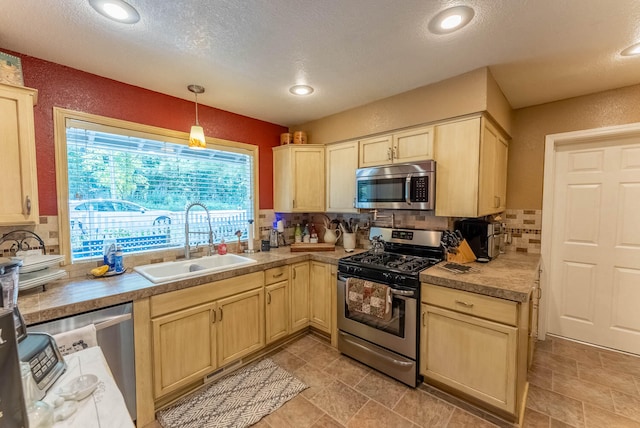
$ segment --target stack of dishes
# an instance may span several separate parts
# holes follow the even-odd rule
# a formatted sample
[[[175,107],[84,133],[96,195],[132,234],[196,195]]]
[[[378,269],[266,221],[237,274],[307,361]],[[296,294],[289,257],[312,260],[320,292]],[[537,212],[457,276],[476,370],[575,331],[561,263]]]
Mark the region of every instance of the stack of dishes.
[[[33,253],[30,251],[18,255],[17,258],[21,259],[23,263],[19,270],[19,290],[25,290],[44,285],[55,280],[66,277],[66,271],[60,268],[59,264],[64,260],[64,256],[60,255],[44,255],[40,253]]]

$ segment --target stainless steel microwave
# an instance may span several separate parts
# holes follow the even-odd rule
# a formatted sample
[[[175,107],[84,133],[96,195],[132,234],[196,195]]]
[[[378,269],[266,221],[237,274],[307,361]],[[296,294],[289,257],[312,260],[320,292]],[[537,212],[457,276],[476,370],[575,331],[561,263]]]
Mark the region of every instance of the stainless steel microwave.
[[[373,209],[396,209],[419,210],[435,210],[435,189],[436,163],[432,160],[414,163],[397,164],[375,167],[363,168],[356,170],[356,208]]]

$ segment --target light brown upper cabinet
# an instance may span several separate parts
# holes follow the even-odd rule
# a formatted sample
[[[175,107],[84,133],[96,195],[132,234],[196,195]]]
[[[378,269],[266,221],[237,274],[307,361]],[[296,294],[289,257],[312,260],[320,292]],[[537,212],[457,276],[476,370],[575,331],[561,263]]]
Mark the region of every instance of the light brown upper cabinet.
[[[326,148],[326,211],[332,213],[355,213],[359,211],[355,208],[356,190],[356,181],[355,176],[358,165],[358,150],[359,146],[358,141],[352,141],[343,143],[327,145]]]
[[[39,218],[37,181],[33,107],[36,103],[37,97],[37,90],[9,85],[0,84],[0,143],[3,152],[0,158],[0,169],[3,173],[3,181],[2,204],[0,204],[0,225],[36,224]]]
[[[433,152],[434,130],[434,126],[426,126],[381,136],[364,139],[359,141],[360,147],[360,156],[359,167],[366,167],[390,164],[395,163],[403,163],[433,159]]]
[[[506,207],[506,187],[508,144],[507,140],[487,118],[480,116],[435,126],[434,155],[436,162],[436,216],[463,217],[477,217],[502,212]]]
[[[325,145],[287,145],[273,148],[273,172],[274,212],[325,212]]]

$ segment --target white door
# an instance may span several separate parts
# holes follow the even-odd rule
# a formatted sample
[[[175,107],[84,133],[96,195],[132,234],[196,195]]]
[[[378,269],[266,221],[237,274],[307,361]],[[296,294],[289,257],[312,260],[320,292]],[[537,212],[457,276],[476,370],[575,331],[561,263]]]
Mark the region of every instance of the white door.
[[[546,235],[551,245],[549,259],[545,263],[548,269],[548,332],[554,334],[624,351],[640,354],[640,136],[622,134],[614,137],[589,138],[556,147],[555,153],[553,185],[552,190],[553,203],[551,215],[551,233]]]

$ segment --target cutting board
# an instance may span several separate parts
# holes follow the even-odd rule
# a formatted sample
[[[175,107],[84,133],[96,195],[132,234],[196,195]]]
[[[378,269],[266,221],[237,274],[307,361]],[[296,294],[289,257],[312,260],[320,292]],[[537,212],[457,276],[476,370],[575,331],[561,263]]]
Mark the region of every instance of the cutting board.
[[[323,243],[293,243],[290,247],[292,252],[299,252],[320,251],[335,251],[335,244]]]

